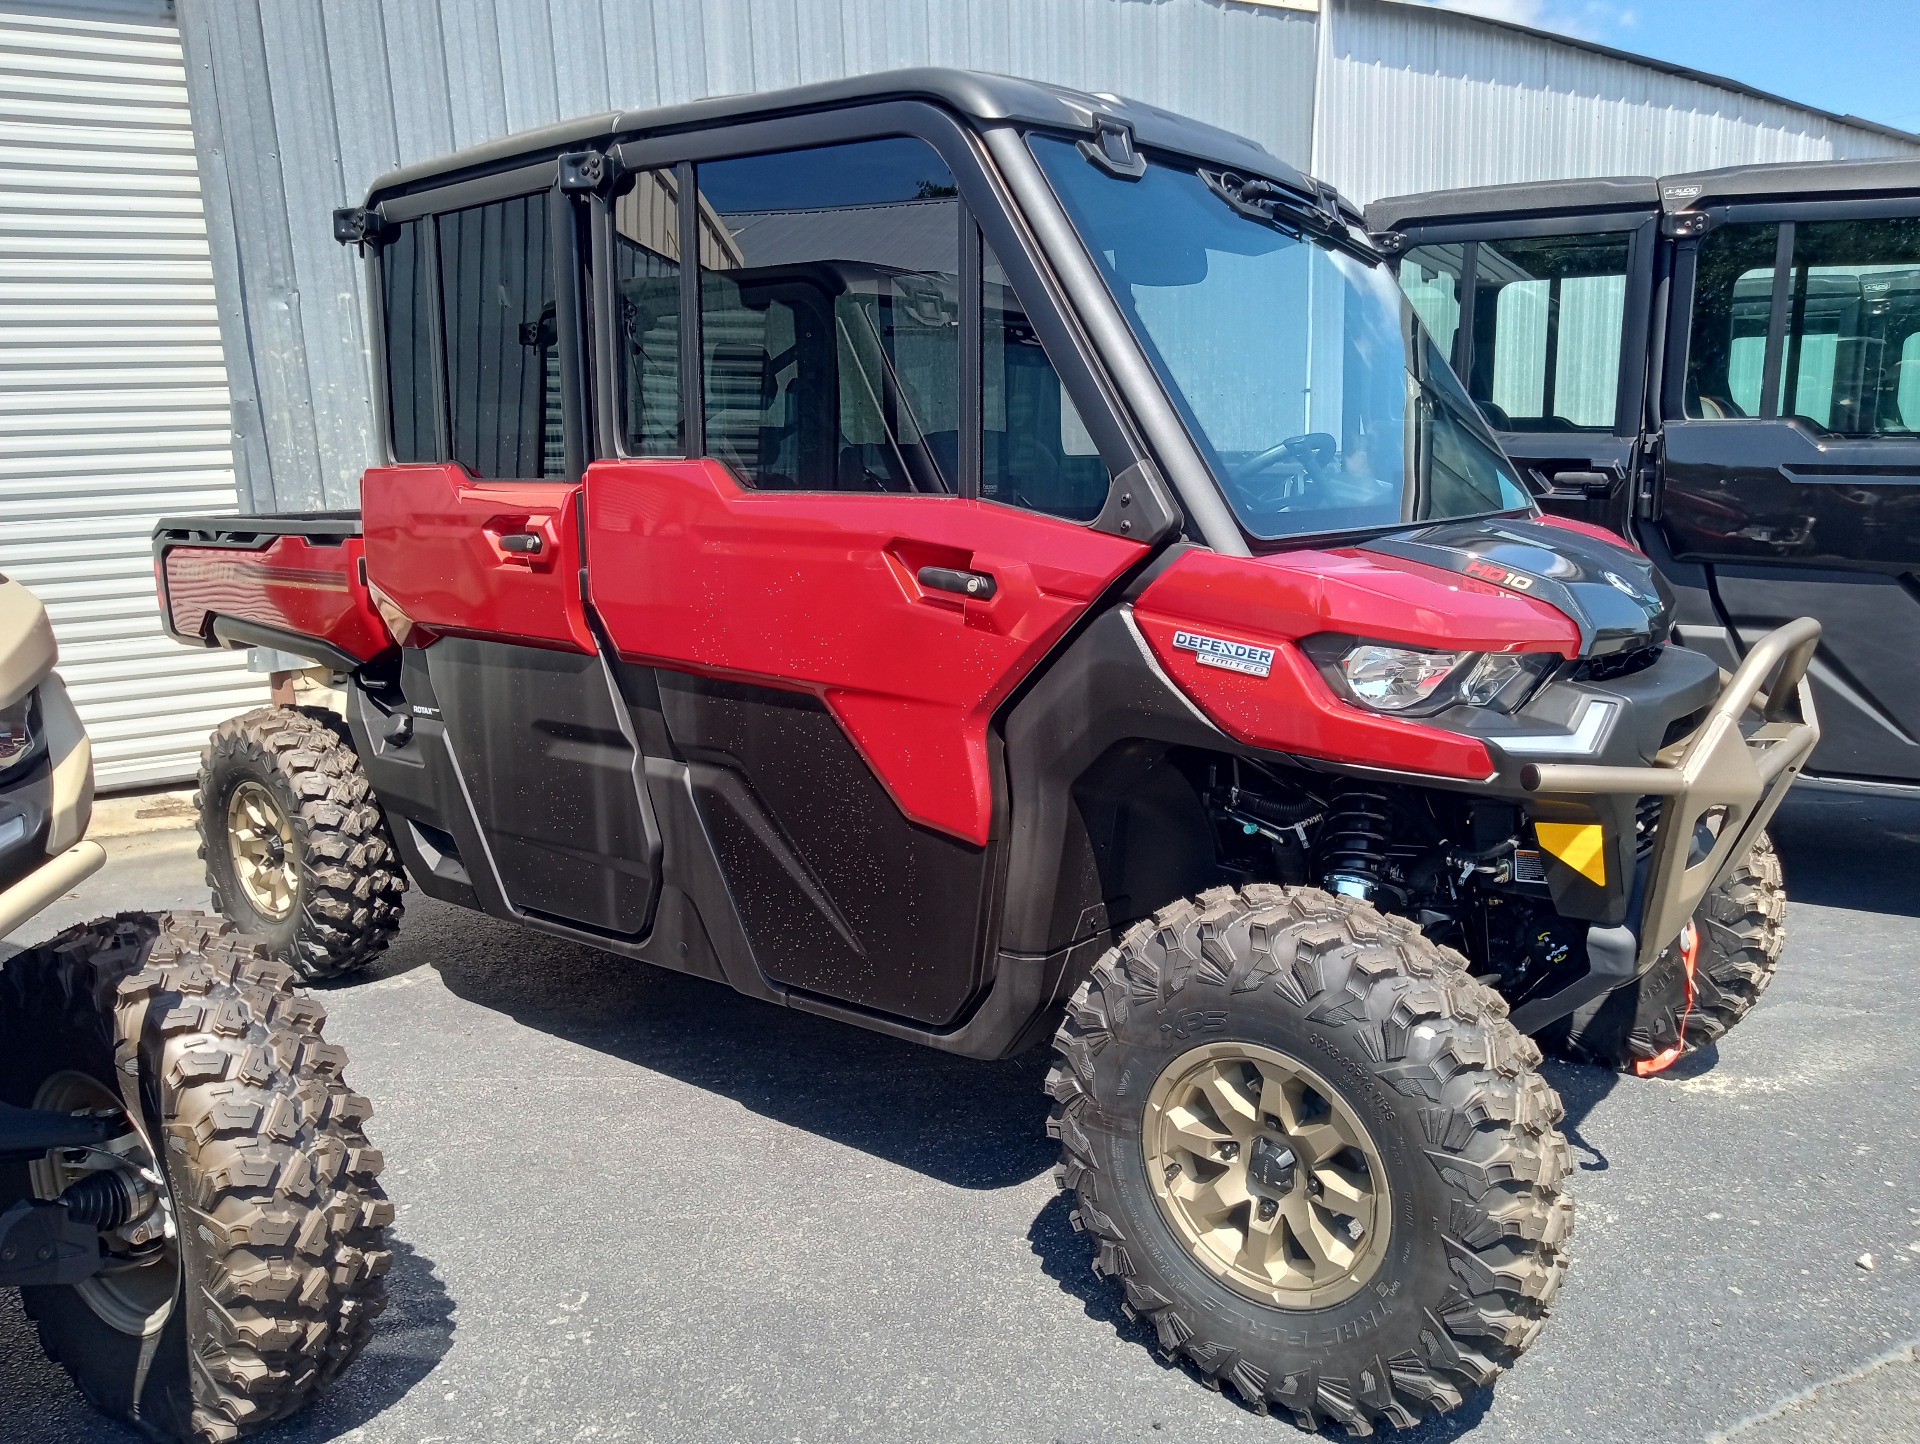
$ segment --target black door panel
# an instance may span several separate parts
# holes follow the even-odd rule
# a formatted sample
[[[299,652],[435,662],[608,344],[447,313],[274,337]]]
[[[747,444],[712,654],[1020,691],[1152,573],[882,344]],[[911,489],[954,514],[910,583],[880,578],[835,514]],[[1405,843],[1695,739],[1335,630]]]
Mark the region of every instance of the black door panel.
[[[1920,778],[1920,587],[1911,579],[1878,574],[1724,566],[1716,569],[1716,590],[1743,651],[1768,631],[1803,615],[1821,620],[1824,635],[1812,669],[1823,735],[1810,765],[1816,773],[1908,781]]]
[[[1661,524],[1676,556],[1684,560],[1787,562],[1802,565],[1850,565],[1881,569],[1920,569],[1920,439],[1823,439],[1792,419],[1670,420],[1666,428]]]
[[[465,785],[508,901],[520,909],[622,937],[645,933],[658,884],[660,840],[623,707],[600,657],[462,638],[442,638],[425,651],[429,675]]]
[[[659,671],[661,706],[675,745],[691,764],[696,797],[763,972],[780,983],[879,1011],[936,1025],[955,1020],[984,981],[984,913],[991,852],[909,822],[821,703],[803,694]]]

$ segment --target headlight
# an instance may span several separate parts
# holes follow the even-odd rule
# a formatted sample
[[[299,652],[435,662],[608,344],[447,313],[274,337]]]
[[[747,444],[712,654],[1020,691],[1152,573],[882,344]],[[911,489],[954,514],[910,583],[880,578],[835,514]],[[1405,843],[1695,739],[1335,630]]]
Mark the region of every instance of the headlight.
[[[34,694],[30,694],[9,706],[0,709],[0,770],[6,770],[27,757],[33,749],[35,737],[34,726]]]
[[[1339,665],[1349,690],[1356,699],[1379,710],[1403,711],[1430,700],[1443,682],[1470,653],[1432,652],[1368,643],[1355,646],[1341,658]]]
[[[1558,659],[1551,653],[1512,654],[1430,650],[1326,634],[1304,640],[1301,644],[1336,688],[1355,702],[1374,710],[1415,715],[1435,712],[1456,704],[1486,706],[1509,713],[1522,704]]]

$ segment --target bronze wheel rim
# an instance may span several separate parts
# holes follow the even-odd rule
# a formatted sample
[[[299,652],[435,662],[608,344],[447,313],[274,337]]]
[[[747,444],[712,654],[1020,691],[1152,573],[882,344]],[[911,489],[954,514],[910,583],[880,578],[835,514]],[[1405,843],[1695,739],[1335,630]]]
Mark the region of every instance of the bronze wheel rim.
[[[1155,1081],[1145,1108],[1142,1142],[1149,1180],[1164,1220],[1195,1260],[1234,1291],[1261,1303],[1296,1309],[1327,1307],[1353,1295],[1374,1276],[1385,1254],[1391,1228],[1391,1199],[1379,1148],[1356,1114],[1317,1072],[1279,1051],[1248,1042],[1218,1042],[1192,1049],[1171,1062]]]
[[[109,1171],[121,1173],[138,1200],[126,1222],[100,1236],[104,1252],[101,1270],[72,1287],[93,1313],[120,1334],[143,1338],[158,1333],[170,1316],[180,1285],[181,1257],[173,1204],[144,1133],[128,1117],[122,1103],[105,1084],[85,1073],[65,1071],[48,1078],[37,1091],[34,1107],[58,1112],[116,1115],[127,1122],[121,1134],[96,1147],[56,1150],[28,1166],[36,1196],[50,1201],[91,1175]]]
[[[244,781],[232,792],[227,811],[227,836],[236,879],[251,906],[263,916],[278,923],[293,914],[298,887],[298,873],[292,826],[271,792],[259,782]]]

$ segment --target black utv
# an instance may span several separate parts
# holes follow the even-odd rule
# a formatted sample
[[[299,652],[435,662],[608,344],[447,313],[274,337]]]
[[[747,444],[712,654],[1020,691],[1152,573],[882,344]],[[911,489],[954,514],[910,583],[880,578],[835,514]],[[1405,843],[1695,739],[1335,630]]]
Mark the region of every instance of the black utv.
[[[1729,667],[1783,620],[1813,615],[1824,631],[1811,671],[1824,735],[1805,775],[1812,786],[1920,795],[1920,161],[1893,160],[1751,166],[1664,178],[1630,177],[1488,187],[1385,199],[1366,209],[1374,239],[1397,256],[1401,284],[1511,456],[1527,471],[1543,508],[1622,531],[1647,552],[1676,591],[1679,638]]]

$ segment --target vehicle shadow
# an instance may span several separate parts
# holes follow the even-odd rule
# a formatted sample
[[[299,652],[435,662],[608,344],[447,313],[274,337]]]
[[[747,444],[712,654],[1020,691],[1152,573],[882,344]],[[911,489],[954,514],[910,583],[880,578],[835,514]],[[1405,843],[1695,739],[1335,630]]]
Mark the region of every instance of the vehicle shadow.
[[[1781,806],[1769,828],[1783,867],[1790,902],[1902,916],[1920,916],[1920,802],[1848,796],[1795,790]]]
[[[1052,1166],[1056,1148],[1046,1135],[1045,1048],[999,1063],[962,1058],[790,1009],[746,999],[721,985],[513,928],[507,924],[416,897],[388,968],[405,971],[416,949],[428,957],[451,993],[532,1028],[727,1097],[766,1118],[837,1142],[956,1187],[993,1190],[1031,1180]]]
[[[372,1342],[332,1389],[291,1419],[249,1437],[263,1444],[316,1444],[345,1436],[390,1408],[431,1372],[452,1346],[453,1305],[430,1260],[400,1239],[393,1240],[394,1263],[388,1277],[390,1303],[376,1324]],[[141,1435],[92,1411],[64,1371],[47,1359],[14,1291],[0,1289],[0,1438],[11,1444],[136,1444]]]

